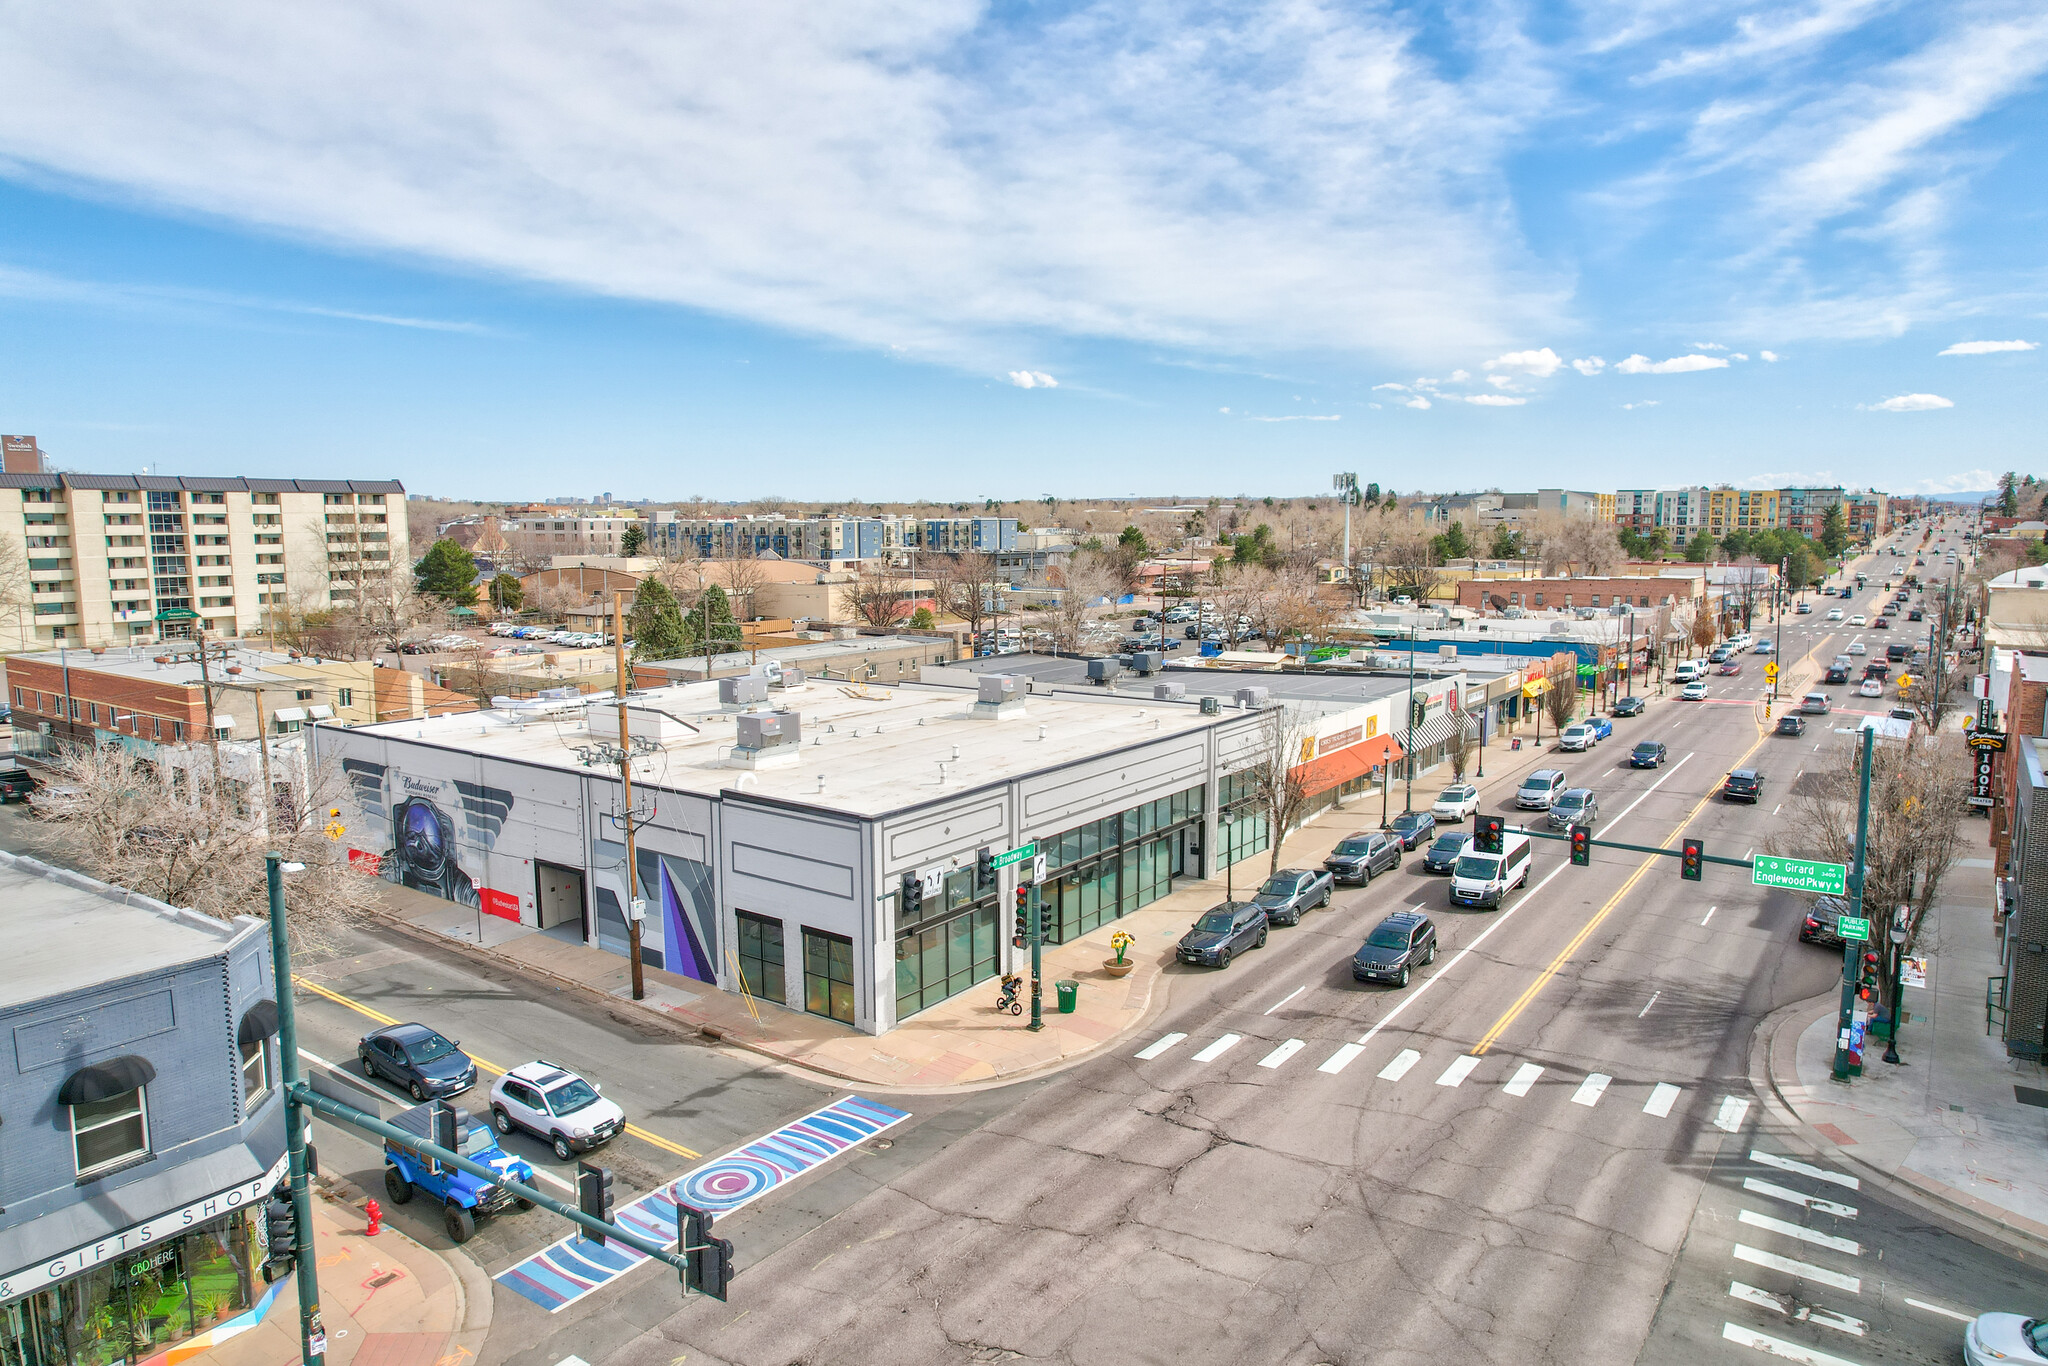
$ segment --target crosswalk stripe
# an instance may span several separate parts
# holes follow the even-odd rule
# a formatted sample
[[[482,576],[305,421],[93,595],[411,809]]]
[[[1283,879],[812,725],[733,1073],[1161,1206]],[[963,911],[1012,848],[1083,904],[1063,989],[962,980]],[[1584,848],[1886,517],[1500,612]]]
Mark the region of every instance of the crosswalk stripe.
[[[1241,1036],[1234,1034],[1225,1034],[1193,1056],[1193,1060],[1199,1063],[1207,1063],[1222,1055],[1240,1041]]]
[[[1840,1204],[1804,1194],[1756,1177],[1746,1177],[1743,1182],[1743,1189],[1840,1218],[1853,1219],[1859,1215],[1856,1207]]]
[[[1156,1058],[1182,1041],[1188,1036],[1184,1033],[1176,1032],[1165,1035],[1135,1055],[1138,1059],[1145,1060]]]
[[[1905,1296],[1904,1303],[1913,1307],[1962,1322],[1972,1322],[1975,1316],[1966,1314]]]
[[[1739,1130],[1750,1104],[1747,1099],[1734,1096],[1725,1096],[1722,1100],[1714,1121],[1716,1127],[1731,1133]]]
[[[1305,1041],[1298,1039],[1289,1039],[1272,1050],[1258,1065],[1265,1068],[1277,1068],[1305,1046]]]
[[[1589,1107],[1596,1106],[1603,1094],[1605,1089],[1612,1080],[1609,1075],[1595,1073],[1587,1076],[1571,1098],[1573,1103]]]
[[[1331,1074],[1339,1073],[1364,1051],[1364,1045],[1350,1043],[1342,1046],[1327,1060],[1318,1067],[1319,1072]]]
[[[1825,1268],[1770,1253],[1741,1244],[1735,1244],[1733,1254],[1736,1259],[1853,1293],[1860,1293],[1860,1278],[1832,1271]]]
[[[1479,1056],[1468,1054],[1459,1056],[1436,1080],[1437,1086],[1458,1087],[1479,1064]]]
[[[1756,1349],[1765,1353],[1801,1363],[1801,1366],[1859,1366],[1853,1361],[1772,1337],[1724,1321],[1723,1337],[1727,1340]]]
[[[1738,1214],[1738,1221],[1753,1227],[1762,1228],[1809,1243],[1852,1255],[1861,1255],[1860,1244],[1853,1240],[1823,1233],[1792,1223],[1744,1209]]]
[[[1751,1160],[1768,1166],[1840,1185],[1852,1190],[1860,1189],[1860,1182],[1857,1178],[1759,1150],[1752,1149],[1749,1155]]]
[[[1658,1118],[1668,1117],[1677,1099],[1683,1093],[1680,1087],[1666,1083],[1657,1083],[1643,1106],[1643,1112]]]
[[[1401,1079],[1419,1060],[1421,1055],[1417,1050],[1404,1049],[1393,1058],[1378,1074],[1379,1079],[1394,1081]]]
[[[1511,1080],[1504,1085],[1503,1090],[1511,1096],[1522,1097],[1526,1096],[1542,1073],[1544,1069],[1536,1064],[1524,1063],[1517,1071]]]

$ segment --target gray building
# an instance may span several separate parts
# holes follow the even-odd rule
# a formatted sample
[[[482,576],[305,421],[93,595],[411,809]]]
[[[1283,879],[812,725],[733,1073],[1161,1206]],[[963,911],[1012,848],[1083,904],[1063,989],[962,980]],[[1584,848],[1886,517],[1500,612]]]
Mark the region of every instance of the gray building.
[[[2001,947],[2006,971],[2002,982],[2004,1007],[2003,1037],[2009,1056],[2039,1061],[2048,1055],[2048,765],[2041,750],[2046,740],[2012,735],[2006,743],[2015,747],[2020,764],[2011,829],[2011,853],[2003,885],[2008,910]]]
[[[0,989],[0,1017],[13,1041],[0,1072],[5,1161],[0,1163],[0,1361],[12,1366],[68,1366],[148,1359],[180,1341],[262,1316],[276,1292],[263,1284],[260,1206],[283,1175],[285,1141],[274,983],[266,928],[257,920],[218,921],[24,858],[0,854],[0,936],[9,946],[10,968]]]

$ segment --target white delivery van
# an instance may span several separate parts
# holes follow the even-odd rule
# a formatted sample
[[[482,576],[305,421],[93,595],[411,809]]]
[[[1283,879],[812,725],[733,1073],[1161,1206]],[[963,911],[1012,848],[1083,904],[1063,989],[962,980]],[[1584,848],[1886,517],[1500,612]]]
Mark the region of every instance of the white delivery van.
[[[1498,855],[1477,852],[1468,846],[1454,866],[1449,890],[1451,904],[1497,908],[1511,890],[1526,884],[1531,868],[1533,845],[1527,834],[1509,832],[1503,836],[1503,852]]]
[[[1696,660],[1686,660],[1678,663],[1674,668],[1672,674],[1673,680],[1680,683],[1695,681],[1705,676],[1707,668],[1706,662]]]

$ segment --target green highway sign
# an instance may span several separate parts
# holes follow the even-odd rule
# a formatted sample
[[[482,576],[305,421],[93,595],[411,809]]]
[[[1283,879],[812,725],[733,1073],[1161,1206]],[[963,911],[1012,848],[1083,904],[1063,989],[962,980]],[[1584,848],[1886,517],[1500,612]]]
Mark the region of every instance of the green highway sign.
[[[1753,885],[1840,896],[1846,894],[1846,866],[1827,862],[1762,855],[1756,855],[1752,862],[1752,881]]]
[[[1033,842],[1007,850],[992,857],[991,864],[993,869],[999,870],[1034,857],[1037,845]]]
[[[1838,932],[1844,940],[1869,941],[1871,924],[1869,920],[1846,916],[1841,916],[1838,920]]]

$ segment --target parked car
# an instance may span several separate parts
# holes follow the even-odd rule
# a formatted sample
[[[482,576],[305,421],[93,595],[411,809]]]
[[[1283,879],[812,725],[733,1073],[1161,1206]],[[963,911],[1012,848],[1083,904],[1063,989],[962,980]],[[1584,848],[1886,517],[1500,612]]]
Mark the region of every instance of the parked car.
[[[27,769],[17,768],[0,772],[0,804],[28,800],[39,785],[38,780]]]
[[[1351,882],[1363,885],[1379,872],[1400,868],[1403,846],[1399,840],[1387,832],[1358,832],[1342,840],[1325,859],[1324,866],[1331,874],[1335,882]]]
[[[1806,722],[1804,717],[1795,713],[1785,715],[1779,719],[1775,728],[1775,734],[1781,736],[1796,737],[1803,736],[1806,730]]]
[[[1565,727],[1558,733],[1557,744],[1559,749],[1569,752],[1583,751],[1591,748],[1596,742],[1596,736],[1591,726],[1583,722],[1578,722]]]
[[[1475,837],[1470,831],[1444,832],[1425,850],[1422,862],[1425,871],[1449,873],[1453,868],[1459,856],[1469,847]]]
[[[1984,1313],[1970,1321],[1965,1330],[1964,1353],[1966,1366],[1997,1366],[2001,1363],[2026,1366],[2048,1361],[2048,1317],[2029,1317],[2014,1313]]]
[[[1412,850],[1436,836],[1437,824],[1433,815],[1427,811],[1409,811],[1394,817],[1388,827],[1390,833],[1400,840],[1404,852]]]
[[[1461,820],[1477,812],[1480,800],[1476,786],[1465,782],[1449,786],[1442,790],[1431,809],[1431,814],[1440,822]]]
[[[1593,790],[1584,788],[1573,788],[1560,793],[1552,804],[1548,816],[1551,826],[1556,829],[1567,829],[1574,825],[1592,825],[1598,820],[1598,802]]]
[[[71,817],[86,799],[83,789],[68,784],[44,785],[39,784],[28,794],[29,815],[44,820],[61,820]]]
[[[1610,714],[1617,718],[1627,718],[1641,715],[1644,711],[1645,705],[1643,699],[1635,697],[1625,697],[1618,700]]]
[[[1680,694],[1682,700],[1705,700],[1708,696],[1708,685],[1702,680],[1697,680],[1685,685]]]
[[[393,1205],[406,1204],[420,1191],[443,1203],[445,1229],[451,1241],[460,1245],[474,1235],[477,1216],[501,1214],[509,1209],[530,1209],[532,1202],[504,1188],[454,1168],[389,1137],[384,1141],[385,1185],[388,1198]],[[487,1127],[459,1108],[453,1112],[462,1156],[501,1172],[505,1178],[532,1187],[536,1178],[529,1163],[502,1152]],[[391,1124],[427,1142],[435,1141],[435,1104],[421,1104],[398,1114]]]
[[[366,1076],[391,1082],[419,1101],[457,1094],[473,1086],[477,1077],[476,1065],[455,1043],[423,1024],[409,1023],[381,1026],[358,1041],[358,1056]]]
[[[493,1122],[501,1135],[524,1129],[549,1142],[558,1158],[567,1162],[575,1153],[586,1152],[610,1140],[626,1127],[622,1108],[601,1096],[601,1088],[570,1070],[542,1059],[512,1068],[495,1082],[491,1090]]]
[[[1629,766],[1633,768],[1657,768],[1664,763],[1668,753],[1666,743],[1657,741],[1641,741],[1632,749],[1629,759]]]
[[[1796,605],[1795,610],[1796,614],[1811,614],[1814,609],[1812,604],[1802,601]]]
[[[1759,800],[1765,779],[1759,771],[1751,768],[1739,768],[1729,773],[1724,781],[1722,795],[1724,801],[1731,802],[1739,801],[1754,804]]]
[[[1595,742],[1612,737],[1613,729],[1610,719],[1602,716],[1594,715],[1586,718],[1585,724],[1592,726]]]
[[[1740,675],[1742,671],[1741,664],[1737,661],[1732,659],[1722,664],[1716,672],[1722,676],[1733,676]]]
[[[1385,919],[1370,933],[1351,962],[1355,981],[1389,981],[1400,988],[1407,985],[1414,970],[1435,960],[1437,948],[1435,927],[1426,915],[1414,912],[1396,912]]]
[[[1798,937],[1804,942],[1839,947],[1843,942],[1839,930],[1839,918],[1849,912],[1849,904],[1846,899],[1828,895],[1818,896],[1803,920]]]
[[[1263,908],[1271,925],[1298,925],[1305,909],[1330,905],[1334,878],[1325,870],[1282,869],[1269,877],[1252,901]]]
[[[1551,769],[1534,770],[1526,776],[1517,792],[1516,806],[1523,809],[1548,811],[1555,797],[1566,788],[1566,776],[1562,771]]]
[[[1235,953],[1266,945],[1268,934],[1268,922],[1264,909],[1255,903],[1226,901],[1204,913],[1177,944],[1177,960],[1184,963],[1227,968]]]

